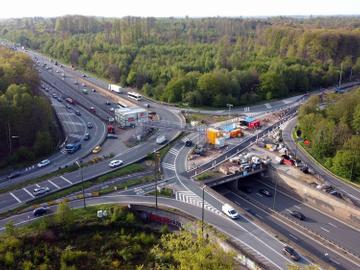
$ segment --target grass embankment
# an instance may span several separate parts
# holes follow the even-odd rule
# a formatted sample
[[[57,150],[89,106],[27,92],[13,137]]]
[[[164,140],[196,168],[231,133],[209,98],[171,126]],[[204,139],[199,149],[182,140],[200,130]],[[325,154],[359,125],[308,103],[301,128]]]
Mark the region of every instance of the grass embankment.
[[[171,234],[166,226],[157,226],[142,220],[127,208],[116,205],[89,207],[82,209],[71,210],[66,203],[62,203],[58,208],[55,215],[41,218],[29,225],[17,228],[10,224],[6,226],[5,233],[0,234],[0,269],[38,269],[43,270],[68,269],[86,270],[99,269],[107,270],[124,269],[202,269],[205,264],[207,269],[220,269],[229,270],[234,268],[233,254],[224,252],[217,242],[202,238],[200,234],[196,235],[184,230]],[[97,217],[97,210],[107,210],[107,216],[102,218]]]
[[[295,131],[294,129],[292,132],[292,137],[295,142],[302,151],[319,166],[323,168],[339,179],[340,179],[345,182],[360,189],[360,183],[357,183],[346,178],[342,177],[338,175],[333,171],[331,167],[328,166],[320,160],[314,157],[311,153],[310,149],[306,146],[302,140],[299,141]]]

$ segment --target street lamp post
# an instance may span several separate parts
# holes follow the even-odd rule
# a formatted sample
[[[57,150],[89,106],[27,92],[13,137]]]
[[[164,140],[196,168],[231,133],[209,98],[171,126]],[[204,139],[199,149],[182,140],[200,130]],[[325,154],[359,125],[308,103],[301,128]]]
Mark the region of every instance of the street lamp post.
[[[203,238],[204,230],[204,212],[205,196],[205,190],[206,186],[205,184],[202,188],[202,220],[201,218],[202,222],[201,227],[202,236]]]
[[[84,208],[86,208],[86,201],[84,187],[83,183],[84,179],[83,178],[82,163],[81,161],[77,160],[76,163],[80,170],[81,178],[82,189],[83,203]]]
[[[230,120],[230,115],[231,109],[233,106],[233,104],[228,104],[230,103],[226,104],[226,105],[228,108],[228,117]]]
[[[154,170],[155,186],[155,203],[157,209],[158,207],[158,175],[160,168],[160,153],[158,151],[154,151],[155,166]]]
[[[275,178],[275,184],[274,195],[272,209],[275,210],[275,205],[276,197],[277,189],[278,181],[276,176]]]

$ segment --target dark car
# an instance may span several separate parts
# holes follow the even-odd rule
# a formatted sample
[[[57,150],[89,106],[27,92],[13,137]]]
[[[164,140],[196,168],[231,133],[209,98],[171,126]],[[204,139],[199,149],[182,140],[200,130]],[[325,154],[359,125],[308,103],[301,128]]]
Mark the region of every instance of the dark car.
[[[22,173],[19,171],[15,171],[11,173],[9,173],[11,174],[7,176],[8,179],[12,179],[17,177],[21,175]]]
[[[43,207],[39,207],[33,210],[33,214],[36,218],[37,217],[41,216],[47,213],[48,212],[48,208]]]
[[[272,197],[272,194],[269,190],[265,189],[261,189],[260,188],[259,193],[267,197]]]
[[[81,116],[81,115],[80,111],[76,110],[78,111],[75,111],[75,113],[77,116]]]
[[[293,210],[295,211],[291,211],[290,214],[292,216],[300,220],[305,220],[305,217],[301,212],[297,211]]]
[[[91,129],[92,127],[93,129],[93,124],[90,122],[87,123],[87,128]]]
[[[185,143],[186,148],[187,147],[191,147],[193,143],[192,142],[191,140],[186,140]]]
[[[84,141],[88,141],[90,138],[90,134],[89,133],[85,133],[84,137]]]
[[[106,101],[105,104],[107,105],[111,105],[111,102],[110,101]]]
[[[292,248],[288,246],[285,246],[283,249],[283,254],[288,257],[289,257],[293,260],[295,261],[299,261],[300,259],[300,257],[298,253]]]
[[[240,189],[241,191],[247,194],[251,194],[253,191],[253,189],[251,187],[247,186],[241,186]]]

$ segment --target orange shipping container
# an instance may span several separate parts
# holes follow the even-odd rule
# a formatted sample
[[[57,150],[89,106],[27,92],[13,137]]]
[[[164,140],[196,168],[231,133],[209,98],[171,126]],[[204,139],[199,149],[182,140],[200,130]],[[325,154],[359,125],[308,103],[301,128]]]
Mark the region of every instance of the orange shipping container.
[[[221,132],[219,130],[212,128],[208,128],[207,131],[207,137],[208,143],[213,144],[215,144],[216,138],[220,137],[221,136]]]

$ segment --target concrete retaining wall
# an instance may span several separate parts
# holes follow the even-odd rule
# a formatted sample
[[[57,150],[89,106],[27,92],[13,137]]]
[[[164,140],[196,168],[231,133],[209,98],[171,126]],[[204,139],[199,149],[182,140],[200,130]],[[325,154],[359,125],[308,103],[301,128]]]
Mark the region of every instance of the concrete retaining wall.
[[[360,229],[360,209],[353,205],[343,200],[337,198],[324,192],[318,190],[298,180],[293,177],[274,168],[269,165],[268,173],[270,177],[266,179],[274,183],[278,180],[278,185],[287,190],[299,196],[301,200],[307,203],[315,208],[319,209],[319,210],[344,221],[355,227]]]

